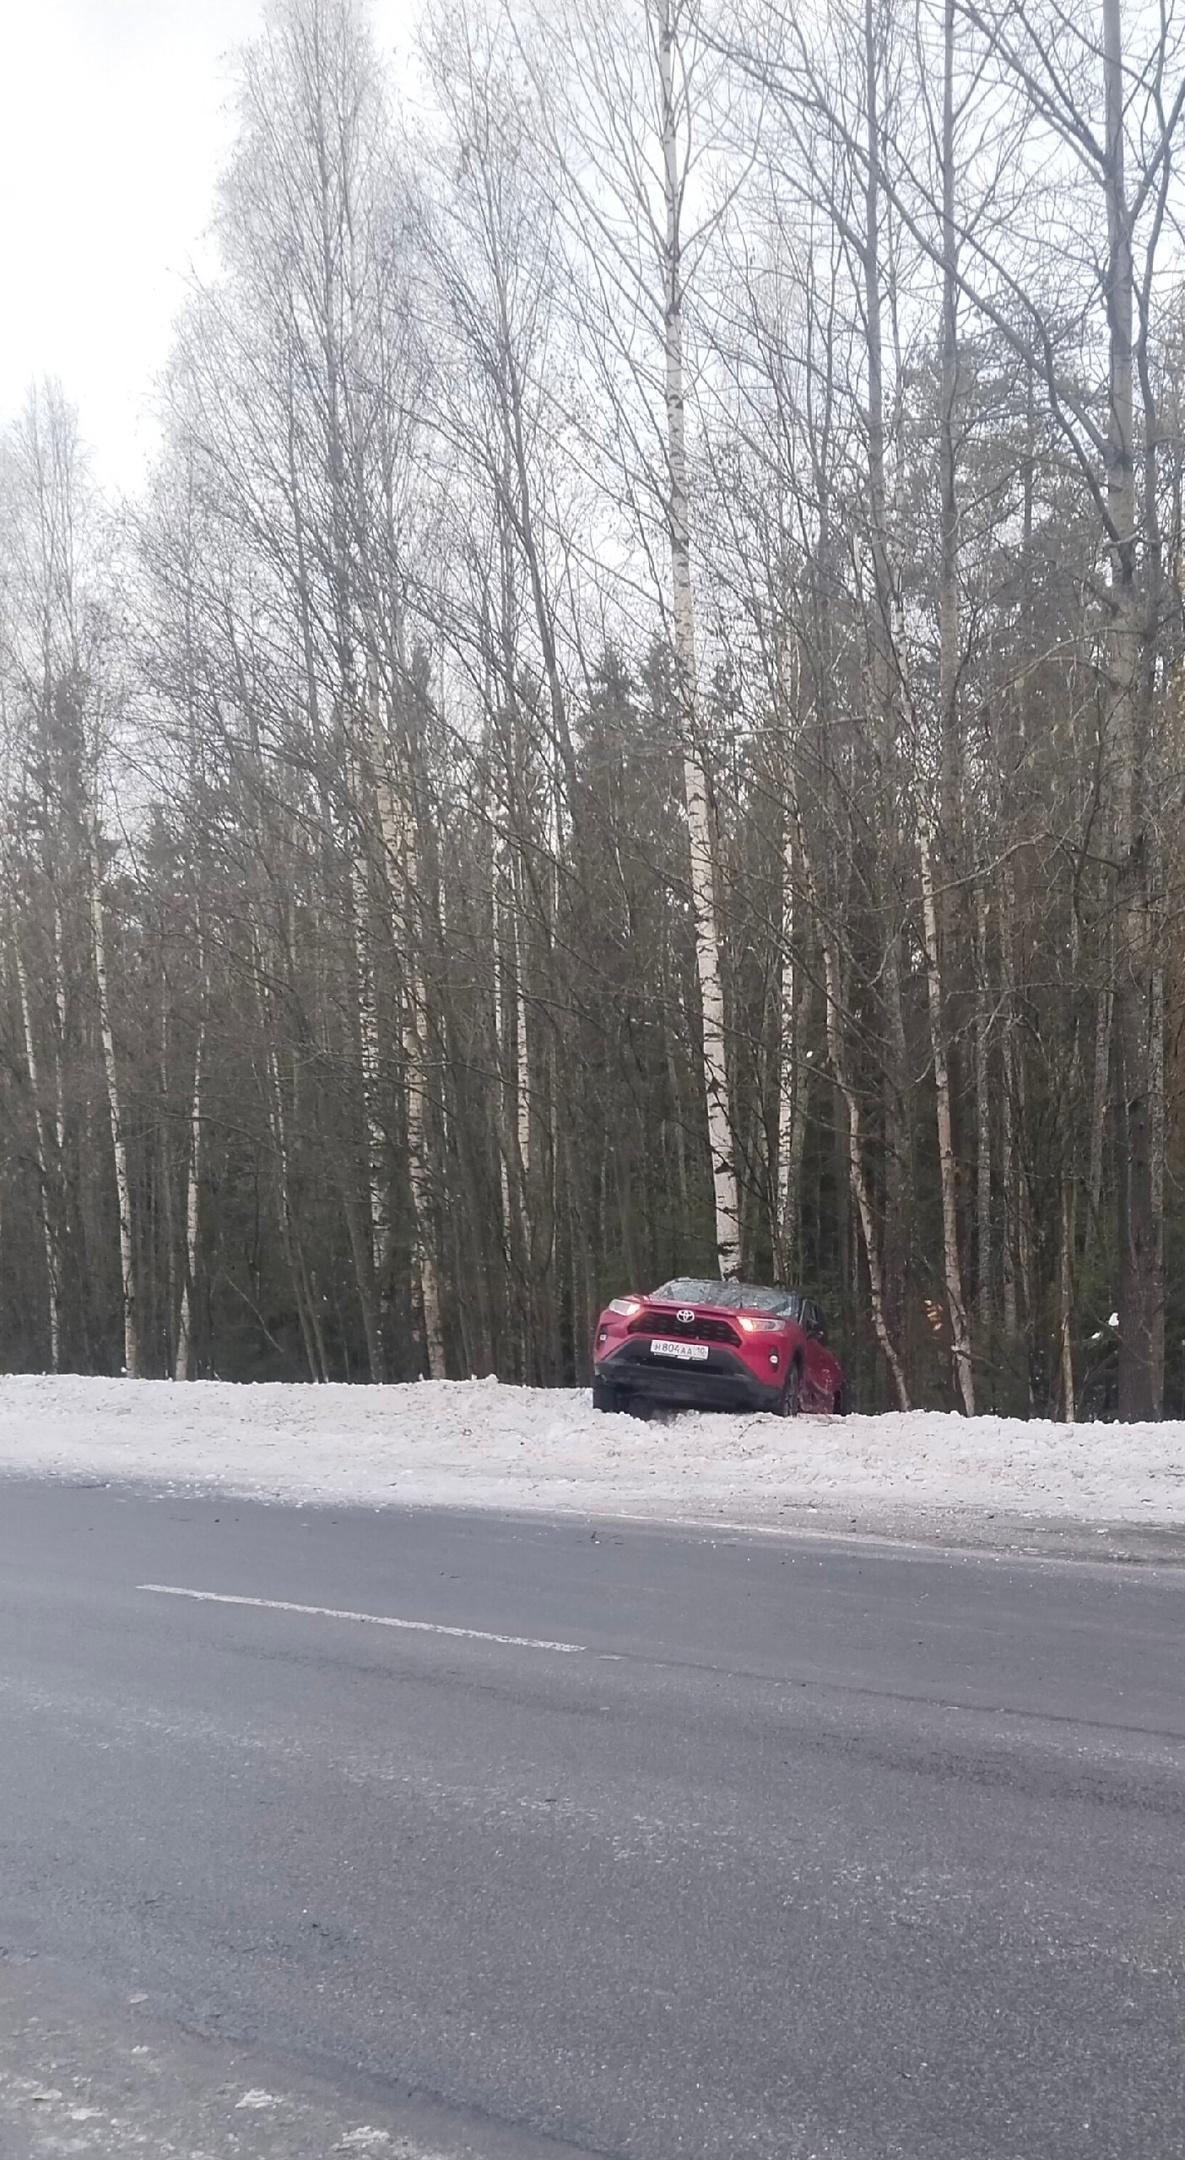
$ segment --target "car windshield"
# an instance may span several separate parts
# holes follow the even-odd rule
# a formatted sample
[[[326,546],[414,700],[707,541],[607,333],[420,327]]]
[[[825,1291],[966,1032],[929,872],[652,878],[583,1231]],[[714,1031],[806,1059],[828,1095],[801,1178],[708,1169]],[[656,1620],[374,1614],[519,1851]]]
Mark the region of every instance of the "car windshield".
[[[729,1281],[688,1278],[675,1278],[652,1292],[650,1297],[655,1301],[714,1306],[737,1310],[751,1310],[773,1313],[796,1320],[800,1319],[804,1300],[799,1292]]]

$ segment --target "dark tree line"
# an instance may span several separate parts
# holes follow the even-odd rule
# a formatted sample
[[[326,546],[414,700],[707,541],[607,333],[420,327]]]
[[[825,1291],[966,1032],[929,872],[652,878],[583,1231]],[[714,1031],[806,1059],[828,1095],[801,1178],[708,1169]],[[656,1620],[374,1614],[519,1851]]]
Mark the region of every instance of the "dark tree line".
[[[614,1289],[719,1269],[807,1282],[830,1310],[861,1408],[917,1403],[1068,1415],[1185,1413],[1185,1299],[1180,1286],[1182,397],[1185,357],[1177,175],[1182,44],[1173,15],[1098,3],[842,0],[811,15],[626,0],[614,11],[452,8],[424,21],[414,92],[401,107],[354,0],[279,0],[239,65],[239,138],[217,198],[221,273],[178,323],[159,459],[142,501],[116,512],[97,497],[62,393],[40,390],[0,451],[0,606],[5,902],[0,928],[0,1358],[7,1367],[253,1378],[584,1377],[591,1318]]]

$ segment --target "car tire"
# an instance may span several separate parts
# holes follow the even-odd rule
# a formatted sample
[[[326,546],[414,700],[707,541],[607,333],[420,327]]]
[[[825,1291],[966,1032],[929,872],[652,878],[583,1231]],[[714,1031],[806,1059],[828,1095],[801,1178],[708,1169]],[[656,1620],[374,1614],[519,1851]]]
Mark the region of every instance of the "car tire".
[[[777,1402],[775,1414],[784,1417],[795,1417],[799,1415],[801,1404],[801,1368],[796,1361],[790,1366],[781,1392]]]
[[[618,1385],[595,1376],[592,1383],[592,1406],[595,1411],[610,1413],[623,1413],[627,1406],[625,1393]]]

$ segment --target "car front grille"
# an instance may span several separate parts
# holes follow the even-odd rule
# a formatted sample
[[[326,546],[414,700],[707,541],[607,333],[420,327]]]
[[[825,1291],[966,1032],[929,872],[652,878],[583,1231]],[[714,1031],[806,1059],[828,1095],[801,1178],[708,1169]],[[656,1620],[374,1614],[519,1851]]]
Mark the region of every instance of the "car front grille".
[[[631,1323],[627,1332],[631,1335],[658,1336],[670,1339],[720,1343],[740,1348],[740,1336],[729,1323],[718,1319],[697,1316],[689,1323],[680,1322],[675,1313],[650,1313],[643,1315]]]

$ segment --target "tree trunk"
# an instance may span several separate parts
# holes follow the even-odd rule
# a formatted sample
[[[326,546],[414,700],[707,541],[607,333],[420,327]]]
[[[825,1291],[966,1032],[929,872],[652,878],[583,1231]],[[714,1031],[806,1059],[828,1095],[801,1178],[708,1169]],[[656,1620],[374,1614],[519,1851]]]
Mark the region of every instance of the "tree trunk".
[[[287,1265],[310,1377],[315,1383],[328,1381],[329,1367],[319,1307],[309,1280],[298,1224],[293,1207],[290,1156],[286,1114],[278,1058],[273,1042],[265,1041],[265,1063],[270,1095],[269,1118],[278,1171],[278,1215],[281,1243]],[[265,1037],[271,1032],[266,999],[260,998]]]
[[[1092,1255],[1101,1233],[1106,1123],[1109,1103],[1113,1001],[1113,991],[1109,983],[1099,987],[1096,1005],[1088,1164],[1088,1218],[1085,1230],[1085,1247],[1087,1259]]]
[[[411,965],[405,1005],[404,1054],[406,1075],[408,1152],[414,1224],[414,1261],[423,1316],[429,1378],[442,1380],[446,1374],[439,1282],[432,1225],[432,1196],[427,1109],[424,984],[418,966]]]
[[[665,390],[673,630],[690,854],[690,881],[702,1023],[706,1107],[714,1192],[717,1264],[723,1279],[735,1275],[740,1263],[740,1230],[733,1119],[727,1065],[725,1011],[715,886],[715,853],[699,705],[691,563],[683,343],[683,281],[681,227],[683,184],[679,170],[678,115],[675,82],[675,37],[670,0],[659,0],[659,65],[666,230],[664,253]]]
[[[432,1187],[426,1115],[427,1099],[426,1059],[427,1017],[424,978],[420,958],[423,925],[418,852],[414,831],[414,804],[404,805],[402,817],[391,770],[392,745],[384,737],[377,655],[369,654],[367,687],[372,763],[387,882],[404,981],[402,1042],[405,1080],[409,1181],[412,1205],[412,1302],[422,1310],[429,1378],[445,1377],[438,1269],[432,1217]],[[408,682],[401,630],[396,631],[397,662],[402,680]],[[408,772],[408,795],[414,793]]]
[[[1059,1361],[1063,1419],[1067,1423],[1075,1423],[1076,1403],[1073,1357],[1075,1211],[1073,1182],[1064,1171],[1061,1182],[1061,1211],[1059,1249]]]
[[[976,977],[975,1054],[976,1126],[976,1303],[979,1322],[985,1340],[992,1320],[993,1258],[992,1191],[992,1095],[991,1072],[992,1020],[990,992],[989,943],[990,900],[985,873],[978,873],[975,884],[975,949]]]
[[[202,1085],[205,1035],[203,1022],[199,1029],[195,1055],[193,1084],[191,1096],[186,1172],[185,1237],[184,1268],[174,1375],[175,1381],[184,1382],[191,1377],[196,1288],[198,1244],[200,1223],[199,1203],[202,1147]]]
[[[1143,802],[1144,702],[1142,687],[1143,610],[1138,580],[1133,381],[1134,286],[1131,219],[1125,180],[1124,112],[1127,92],[1123,61],[1121,0],[1102,0],[1108,248],[1106,294],[1109,341],[1110,409],[1106,453],[1111,615],[1108,644],[1115,786],[1118,952],[1114,1015],[1121,1076],[1124,1177],[1120,1291],[1119,1414],[1123,1420],[1158,1417],[1163,1393],[1163,1278],[1160,1260],[1162,1231],[1157,1219],[1151,1074],[1154,1009],[1146,827]]]
[[[362,1102],[365,1167],[363,1235],[350,1229],[367,1340],[371,1380],[380,1383],[388,1378],[386,1328],[391,1246],[387,1143],[380,1102],[382,1067],[374,945],[371,928],[368,866],[360,833],[354,835],[350,872],[355,971],[354,1024]]]
[[[782,725],[778,737],[784,777],[782,816],[781,884],[782,917],[778,969],[776,1099],[776,1157],[770,1181],[772,1247],[782,1281],[793,1282],[801,1267],[801,1175],[805,1142],[810,1074],[802,1054],[814,998],[814,984],[805,971],[800,987],[797,955],[800,930],[798,915],[799,854],[801,850],[800,809],[794,780],[799,673],[797,648],[779,639],[778,690]]]
[[[100,855],[97,827],[92,825],[90,836],[90,894],[94,960],[102,1047],[116,1186],[119,1239],[125,1374],[131,1378],[142,1378],[129,1166],[118,1070],[111,1018],[105,932],[102,903]]]
[[[831,939],[825,936],[823,945],[826,989],[826,1028],[830,1063],[847,1111],[849,1176],[864,1238],[874,1332],[889,1369],[899,1410],[908,1411],[911,1405],[903,1363],[889,1325],[882,1270],[870,1193],[864,1166],[859,1100],[849,1078],[843,1047],[839,989],[838,953]]]
[[[1020,1317],[1018,1303],[1018,1280],[1021,1246],[1020,1168],[1016,1132],[1023,1088],[1022,1059],[1017,1040],[1019,1022],[1014,946],[1014,881],[1009,863],[1001,865],[999,881],[999,935],[1002,999],[1001,1185],[1003,1200],[1003,1219],[1001,1243],[1003,1329],[1006,1346],[1014,1367],[1019,1361]]]
[[[912,1184],[911,1086],[901,976],[901,907],[894,874],[900,854],[898,776],[902,734],[901,609],[889,527],[887,483],[881,236],[884,203],[877,19],[874,0],[865,0],[863,27],[864,97],[864,225],[860,240],[867,378],[868,529],[873,575],[872,617],[870,627],[872,691],[879,732],[879,825],[876,871],[883,954],[881,973],[887,1034],[883,1090],[884,1150],[884,1285],[891,1333],[898,1340],[904,1335],[911,1243],[909,1215]]]
[[[806,976],[796,998],[796,969],[792,958],[783,958],[783,1034],[782,1041],[781,1084],[778,1109],[778,1148],[775,1252],[780,1254],[784,1281],[795,1282],[802,1267],[802,1175],[808,1115],[810,1071],[802,1052],[814,1003],[814,982]]]
[[[60,1168],[60,1148],[51,1148],[50,1131],[43,1098],[41,1074],[29,998],[27,974],[16,922],[10,924],[17,977],[26,1062],[33,1107],[38,1188],[38,1206],[47,1278],[50,1369],[54,1374],[60,1370],[61,1346],[61,1289],[58,1241],[50,1189]]]
[[[955,418],[958,378],[953,91],[954,0],[944,0],[943,124],[941,145],[943,248],[940,445],[941,539],[939,611],[939,768],[937,798],[950,843],[957,798],[957,727],[959,647],[958,510]],[[934,1073],[943,1230],[944,1277],[958,1390],[966,1415],[975,1415],[971,1343],[959,1250],[957,1184],[942,972],[945,905],[935,887],[935,830],[929,808],[922,807],[919,842],[929,1020]]]
[[[942,1206],[944,1275],[958,1390],[966,1415],[975,1415],[975,1404],[970,1337],[963,1291],[958,1236],[956,1171],[950,1084],[946,1050],[939,940],[933,866],[933,835],[924,811],[919,836],[925,953],[931,1042],[934,1071]]]

